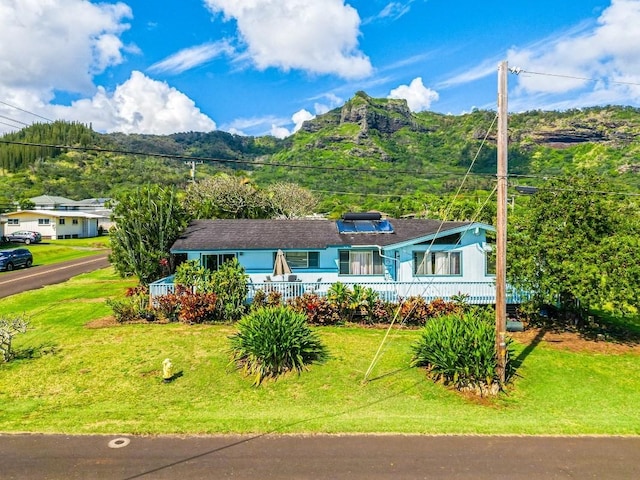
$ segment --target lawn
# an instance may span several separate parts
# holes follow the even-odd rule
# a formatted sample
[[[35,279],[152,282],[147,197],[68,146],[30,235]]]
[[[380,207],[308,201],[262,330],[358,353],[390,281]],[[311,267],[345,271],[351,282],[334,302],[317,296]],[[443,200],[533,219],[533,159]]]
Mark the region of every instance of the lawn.
[[[324,327],[317,330],[332,354],[327,363],[313,366],[300,376],[294,374],[256,387],[228,366],[228,336],[235,331],[231,325],[134,324],[110,326],[103,320],[111,314],[104,299],[119,294],[134,282],[118,279],[110,268],[75,278],[68,282],[0,300],[1,314],[25,313],[32,318],[32,329],[14,340],[18,358],[0,366],[0,432],[121,433],[139,434],[182,433],[411,433],[440,434],[640,434],[640,376],[638,370],[640,355],[637,349],[614,354],[563,350],[543,341],[530,347],[516,343],[520,375],[503,395],[491,400],[470,399],[429,381],[421,370],[407,368],[411,345],[418,336],[418,330],[393,330],[381,354],[367,382],[363,379],[386,331],[356,327]],[[162,361],[169,356],[180,376],[167,385],[161,381]]]
[[[5,243],[0,245],[0,249],[27,248],[31,251],[34,257],[34,266],[41,265],[47,265],[92,255],[102,252],[106,252],[109,248],[110,240],[108,236],[78,239],[54,240],[45,239],[42,242],[28,245],[21,243]]]

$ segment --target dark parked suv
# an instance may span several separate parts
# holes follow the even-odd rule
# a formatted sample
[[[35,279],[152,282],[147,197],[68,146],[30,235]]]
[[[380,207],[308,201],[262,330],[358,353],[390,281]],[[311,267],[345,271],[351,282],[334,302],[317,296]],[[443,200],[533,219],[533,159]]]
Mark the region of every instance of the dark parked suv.
[[[33,257],[31,252],[25,248],[19,248],[11,250],[0,250],[0,270],[12,271],[16,267],[23,266],[26,268],[30,267],[33,263]]]
[[[17,231],[6,235],[7,241],[12,242],[22,242],[26,244],[35,243],[40,242],[42,238],[40,232],[26,231]]]

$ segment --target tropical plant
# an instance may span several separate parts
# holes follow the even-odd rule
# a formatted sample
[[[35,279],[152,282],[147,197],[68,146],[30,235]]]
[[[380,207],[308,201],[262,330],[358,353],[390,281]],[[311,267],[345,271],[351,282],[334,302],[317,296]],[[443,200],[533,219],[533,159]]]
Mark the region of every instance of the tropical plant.
[[[502,386],[496,372],[497,358],[495,343],[495,324],[492,320],[492,310],[476,308],[462,313],[453,313],[434,318],[427,322],[421,333],[420,339],[412,346],[413,353],[410,364],[413,367],[426,367],[427,373],[434,381],[439,381],[447,385],[451,385],[460,390],[469,390],[481,395],[496,393]],[[512,376],[513,370],[510,361],[510,340],[508,340],[507,348],[506,375],[507,380]]]
[[[191,324],[204,323],[213,321],[219,318],[216,311],[217,305],[217,295],[214,293],[193,291],[186,289],[180,293],[179,299],[178,320],[184,323]]]
[[[145,285],[166,275],[170,248],[187,224],[187,216],[177,200],[177,192],[175,188],[163,188],[158,186],[148,185],[131,192],[124,193],[118,196],[114,202],[113,215],[116,225],[110,230],[111,244],[110,261],[121,276],[136,275],[141,283]]]
[[[312,325],[336,325],[345,322],[339,310],[327,297],[322,297],[314,293],[305,293],[301,296],[292,298],[287,303],[295,310],[304,313],[307,317],[307,321]]]
[[[179,285],[185,288],[202,292],[211,292],[212,288],[212,280],[213,272],[200,264],[197,260],[189,260],[183,262],[176,267],[176,271],[174,275],[174,285]]]
[[[216,313],[218,319],[224,321],[238,321],[246,311],[246,305],[249,288],[248,283],[250,278],[245,272],[244,268],[235,257],[234,259],[224,262],[211,276],[211,292],[217,296]]]
[[[276,378],[292,370],[300,373],[313,363],[320,363],[328,359],[328,352],[321,340],[308,326],[305,315],[286,307],[266,307],[252,311],[237,324],[238,332],[230,337],[230,352],[232,364],[249,376],[253,377],[254,385],[258,385],[268,378]]]
[[[260,289],[256,290],[251,305],[251,309],[255,310],[256,309],[267,306],[269,307],[273,307],[282,305],[282,293],[275,289],[271,289],[267,287],[267,289]]]

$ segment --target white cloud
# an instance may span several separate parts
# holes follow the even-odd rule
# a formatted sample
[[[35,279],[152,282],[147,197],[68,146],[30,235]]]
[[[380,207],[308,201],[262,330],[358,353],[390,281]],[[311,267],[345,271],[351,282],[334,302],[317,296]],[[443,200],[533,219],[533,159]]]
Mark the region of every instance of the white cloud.
[[[423,84],[422,77],[417,77],[408,85],[402,85],[392,90],[387,98],[405,99],[410,109],[415,112],[430,109],[431,103],[438,100],[439,96],[437,92],[426,87]]]
[[[322,95],[323,102],[314,102],[314,110],[317,115],[323,114],[343,104],[344,100],[336,95],[332,93]]]
[[[236,21],[240,36],[247,47],[247,54],[259,70],[274,67],[285,70],[298,69],[315,74],[335,74],[345,78],[362,78],[372,74],[372,67],[368,57],[358,49],[358,40],[360,21],[357,11],[342,0],[242,0],[205,0],[205,3],[213,13],[223,13],[226,19],[232,19]]]
[[[55,89],[76,92],[93,91],[92,76],[103,71],[108,67],[123,62],[122,52],[125,47],[118,36],[130,26],[124,21],[132,16],[131,9],[123,3],[109,4],[97,4],[84,0],[19,0],[0,3],[0,82],[0,86],[7,88],[38,89],[50,94]]]
[[[411,4],[416,0],[409,0],[405,2],[393,1],[387,4],[377,15],[368,18],[363,21],[363,24],[371,23],[378,20],[389,19],[393,21],[397,20],[408,13],[411,8]]]
[[[149,67],[148,71],[154,73],[165,73],[178,74],[191,69],[208,62],[215,58],[225,54],[230,56],[235,51],[227,40],[217,41],[184,49]]]
[[[129,79],[110,93],[94,84],[94,77],[124,62],[126,52],[139,53],[136,45],[125,45],[119,36],[129,28],[128,20],[132,17],[131,8],[123,3],[93,3],[87,0],[18,0],[12,1],[0,1],[0,100],[0,114],[13,120],[5,122],[19,128],[34,121],[59,118],[92,124],[96,130],[110,132],[114,131],[163,134],[192,130],[209,131],[216,128],[215,122],[202,113],[188,97],[165,83],[155,81],[139,72],[133,72]],[[83,97],[67,105],[51,104],[60,92]],[[17,129],[0,123],[0,133]],[[27,114],[36,111],[39,117]]]
[[[164,82],[151,79],[140,72],[134,71],[126,82],[118,86],[111,95],[100,87],[93,98],[78,100],[69,107],[57,106],[53,108],[57,117],[89,123],[98,131],[131,133],[164,134],[188,131],[210,131],[216,128],[215,122],[201,112],[190,98]]]
[[[518,78],[518,94],[544,93],[553,95],[588,88],[588,92],[579,93],[571,106],[584,101],[595,101],[599,99],[609,103],[637,101],[640,99],[640,89],[629,85],[622,85],[610,82],[640,82],[640,28],[640,2],[636,0],[612,0],[610,6],[604,10],[592,28],[563,36],[536,48],[520,49],[515,48],[509,51],[508,57],[510,65],[520,67],[526,71],[555,75],[520,74]],[[594,79],[589,81],[566,77],[576,77]]]
[[[270,134],[275,137],[281,139],[285,138],[291,134],[291,132],[285,127],[277,126],[272,124]]]
[[[437,88],[443,89],[473,82],[491,75],[496,75],[498,64],[504,57],[496,58],[485,60],[480,64],[465,70],[460,73],[458,73],[447,79],[438,83]]]
[[[293,133],[297,132],[302,126],[304,122],[315,118],[315,115],[304,109],[302,109],[292,115],[292,120],[295,126],[294,125]]]

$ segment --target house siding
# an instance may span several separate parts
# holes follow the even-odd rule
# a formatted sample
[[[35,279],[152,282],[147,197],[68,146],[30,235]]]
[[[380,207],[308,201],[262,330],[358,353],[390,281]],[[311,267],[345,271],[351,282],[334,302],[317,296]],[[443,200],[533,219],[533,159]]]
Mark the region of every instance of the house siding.
[[[94,237],[98,235],[98,220],[97,216],[86,217],[88,215],[70,216],[58,216],[54,211],[48,212],[22,211],[8,214],[8,218],[19,219],[19,225],[7,225],[5,235],[18,231],[25,230],[39,232],[43,238],[53,239],[72,238],[83,238]],[[41,219],[49,220],[48,224],[40,224]],[[60,218],[64,218],[64,224],[60,224]],[[77,224],[73,224],[73,219],[77,220]]]

